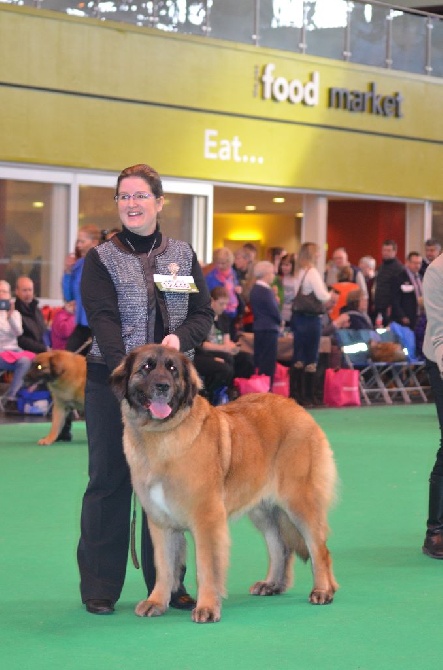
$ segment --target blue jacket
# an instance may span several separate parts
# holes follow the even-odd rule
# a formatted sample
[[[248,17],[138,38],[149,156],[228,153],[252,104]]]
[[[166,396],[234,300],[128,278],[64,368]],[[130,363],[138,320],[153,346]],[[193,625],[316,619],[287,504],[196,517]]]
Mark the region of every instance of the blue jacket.
[[[69,301],[76,300],[76,305],[75,320],[77,325],[88,326],[88,323],[85,310],[84,310],[81,297],[80,285],[84,262],[85,258],[79,258],[73,266],[71,273],[64,273],[62,281],[63,296],[65,301]]]
[[[275,331],[279,332],[281,321],[281,317],[278,303],[273,290],[264,286],[256,283],[251,290],[250,295],[250,306],[254,317],[253,328],[254,332],[266,330]]]

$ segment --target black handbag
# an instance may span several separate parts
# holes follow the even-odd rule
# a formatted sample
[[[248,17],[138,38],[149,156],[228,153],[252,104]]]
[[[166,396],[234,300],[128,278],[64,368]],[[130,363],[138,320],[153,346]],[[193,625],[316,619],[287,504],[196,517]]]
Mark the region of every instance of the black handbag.
[[[304,280],[308,271],[307,269],[303,277],[297,294],[293,300],[292,307],[292,312],[298,312],[310,315],[320,315],[325,313],[326,309],[324,303],[316,297],[314,291],[306,295],[302,293],[302,289]]]

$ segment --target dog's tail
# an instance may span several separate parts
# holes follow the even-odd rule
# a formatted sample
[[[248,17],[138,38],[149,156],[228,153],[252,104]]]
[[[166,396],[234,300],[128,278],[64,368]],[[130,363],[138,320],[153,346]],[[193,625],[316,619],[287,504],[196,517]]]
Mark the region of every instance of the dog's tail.
[[[306,563],[309,558],[309,552],[305,541],[301,533],[293,522],[291,521],[286,512],[280,509],[277,518],[278,525],[280,534],[286,547],[292,552],[295,552],[298,557]]]

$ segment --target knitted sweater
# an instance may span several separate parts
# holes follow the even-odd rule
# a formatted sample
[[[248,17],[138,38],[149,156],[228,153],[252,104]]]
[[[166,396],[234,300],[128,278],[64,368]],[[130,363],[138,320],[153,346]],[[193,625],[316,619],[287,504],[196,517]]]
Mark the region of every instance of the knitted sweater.
[[[93,335],[93,343],[88,357],[89,361],[105,362],[111,371],[120,363],[122,357],[135,347],[148,343],[161,342],[165,334],[174,333],[179,337],[181,350],[192,357],[194,347],[202,342],[209,331],[213,317],[208,290],[194,252],[187,243],[162,237],[158,232],[159,245],[148,252],[139,252],[128,247],[127,234],[123,231],[104,243],[90,250],[85,258],[81,286],[83,303]],[[194,294],[166,292],[160,292],[153,282],[153,273],[171,275],[168,267],[172,263],[179,265],[179,276],[192,274],[199,292]],[[141,245],[147,238],[140,238]],[[137,238],[131,237],[133,243]]]

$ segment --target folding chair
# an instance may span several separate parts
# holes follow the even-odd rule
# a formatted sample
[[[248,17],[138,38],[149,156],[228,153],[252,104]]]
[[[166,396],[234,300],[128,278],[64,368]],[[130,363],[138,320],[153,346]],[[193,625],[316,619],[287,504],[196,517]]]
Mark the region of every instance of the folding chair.
[[[429,402],[424,390],[429,390],[430,386],[429,383],[424,386],[421,384],[417,375],[423,376],[426,375],[425,368],[425,362],[416,357],[416,348],[415,333],[409,327],[400,325],[396,322],[389,323],[389,329],[393,336],[394,340],[400,343],[406,355],[406,361],[402,370],[404,378],[403,383],[404,391],[408,397],[407,401],[411,402],[410,395],[419,395],[424,402]]]
[[[371,398],[381,400],[388,404],[392,404],[391,392],[387,389],[384,381],[386,374],[391,368],[392,363],[380,363],[372,361],[370,357],[369,344],[371,340],[380,340],[380,337],[376,331],[367,329],[354,330],[350,329],[338,329],[335,334],[341,349],[345,366],[346,367],[359,370],[359,383],[360,393],[364,401],[368,405],[372,405]]]

